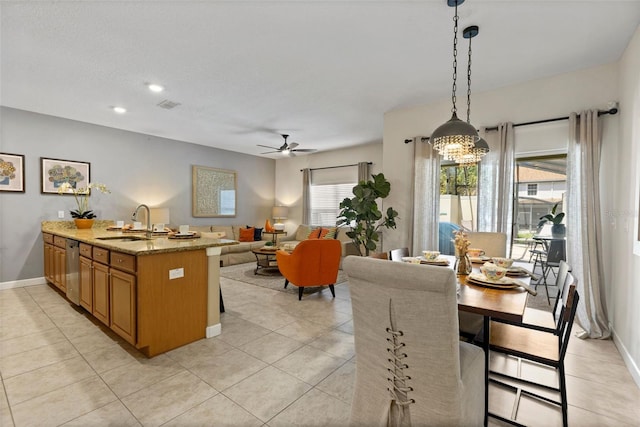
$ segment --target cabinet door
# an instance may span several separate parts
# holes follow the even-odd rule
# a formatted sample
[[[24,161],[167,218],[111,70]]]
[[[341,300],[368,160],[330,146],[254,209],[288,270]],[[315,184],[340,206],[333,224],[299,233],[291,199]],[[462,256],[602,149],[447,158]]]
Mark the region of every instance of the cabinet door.
[[[53,283],[54,279],[53,278],[53,262],[54,255],[53,250],[53,245],[46,243],[44,245],[44,273],[45,279],[49,282]]]
[[[79,269],[80,291],[80,305],[91,313],[93,312],[93,287],[92,262],[89,258],[81,257],[79,259]]]
[[[54,273],[54,278],[53,282],[58,288],[64,292],[66,292],[66,250],[58,247],[53,247],[54,255],[54,263],[53,267]]]
[[[110,298],[111,306],[110,313],[110,325],[111,329],[130,343],[135,345],[136,341],[136,278],[134,275],[118,270],[112,268],[110,271]]]
[[[92,282],[93,286],[93,315],[107,326],[109,326],[109,267],[103,264],[93,262],[93,278]]]

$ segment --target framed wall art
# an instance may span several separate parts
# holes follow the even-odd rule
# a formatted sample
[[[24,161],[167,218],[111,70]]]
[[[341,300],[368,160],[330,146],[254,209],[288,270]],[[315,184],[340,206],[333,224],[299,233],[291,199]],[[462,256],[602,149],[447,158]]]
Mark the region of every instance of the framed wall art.
[[[90,163],[85,162],[55,159],[41,157],[41,193],[58,193],[58,188],[64,183],[68,182],[73,189],[85,187],[90,183]],[[69,189],[66,194],[73,194],[72,189]]]
[[[5,192],[25,192],[24,155],[5,153],[0,153],[0,191]]]
[[[236,187],[237,179],[235,171],[193,165],[192,168],[192,213],[193,217],[236,217]]]

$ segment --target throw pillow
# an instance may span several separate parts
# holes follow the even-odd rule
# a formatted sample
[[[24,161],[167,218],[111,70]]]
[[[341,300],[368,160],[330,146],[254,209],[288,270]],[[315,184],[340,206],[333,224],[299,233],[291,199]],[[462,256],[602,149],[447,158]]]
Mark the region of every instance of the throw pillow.
[[[253,242],[254,240],[254,228],[252,227],[250,228],[242,229],[241,227],[239,230],[239,241],[242,242]]]
[[[247,225],[246,227],[247,229],[252,228],[254,228],[254,241],[258,241],[262,240],[262,234],[263,228],[253,227]]]
[[[330,228],[323,228],[323,229],[320,235],[320,238],[329,239],[336,239],[337,231],[337,227],[332,227]]]
[[[317,227],[319,228],[315,228],[310,231],[307,237],[307,239],[317,239],[321,238],[319,236],[322,229],[321,227]]]

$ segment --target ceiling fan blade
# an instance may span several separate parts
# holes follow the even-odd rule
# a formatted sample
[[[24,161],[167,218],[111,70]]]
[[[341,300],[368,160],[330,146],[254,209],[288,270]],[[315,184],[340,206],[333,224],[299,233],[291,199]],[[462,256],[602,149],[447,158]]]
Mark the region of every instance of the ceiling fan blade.
[[[318,150],[316,149],[295,149],[290,151],[299,152],[314,152]]]
[[[257,146],[265,148],[268,148],[274,150],[279,150],[279,148],[275,147],[267,146],[265,145],[257,144]]]
[[[290,144],[289,145],[289,149],[293,149],[299,145],[298,143],[294,142]]]

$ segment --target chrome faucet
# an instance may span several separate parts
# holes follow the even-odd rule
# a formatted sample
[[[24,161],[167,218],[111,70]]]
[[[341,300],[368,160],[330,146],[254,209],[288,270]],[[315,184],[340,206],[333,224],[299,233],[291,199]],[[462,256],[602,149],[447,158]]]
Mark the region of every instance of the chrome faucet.
[[[132,221],[137,221],[137,215],[140,209],[143,208],[146,210],[146,215],[147,225],[146,236],[149,240],[152,236],[153,231],[152,227],[150,215],[150,208],[145,204],[141,204],[136,207],[136,208],[132,216]]]

